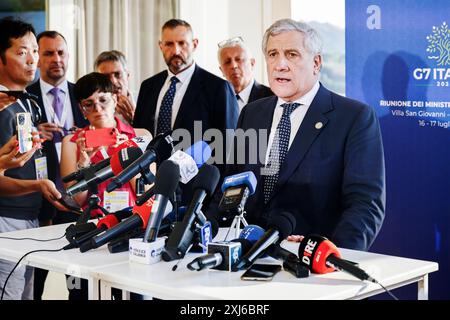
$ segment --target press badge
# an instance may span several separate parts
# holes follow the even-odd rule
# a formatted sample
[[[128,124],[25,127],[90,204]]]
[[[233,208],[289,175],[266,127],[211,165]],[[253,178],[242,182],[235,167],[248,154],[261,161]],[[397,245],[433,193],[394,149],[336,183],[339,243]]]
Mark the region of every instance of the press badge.
[[[37,180],[48,179],[47,159],[44,155],[43,157],[35,158],[36,178]]]
[[[115,212],[125,208],[129,207],[129,192],[127,191],[114,191],[110,193],[109,193],[105,191],[104,194],[103,203],[103,207],[109,212]]]

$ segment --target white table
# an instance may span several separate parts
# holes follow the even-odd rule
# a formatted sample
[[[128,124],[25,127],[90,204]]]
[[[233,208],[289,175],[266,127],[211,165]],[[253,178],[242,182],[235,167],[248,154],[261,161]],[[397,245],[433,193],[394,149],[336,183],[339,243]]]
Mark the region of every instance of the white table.
[[[69,275],[75,277],[87,279],[89,288],[88,293],[89,299],[98,299],[99,289],[99,285],[98,280],[92,277],[93,271],[97,268],[111,266],[128,262],[128,252],[110,254],[106,246],[83,253],[78,249],[74,249],[57,252],[39,252],[28,255],[21,263],[27,265]],[[58,249],[63,247],[69,243],[65,238],[56,241],[44,242],[39,242],[31,240],[8,240],[0,238],[0,258],[14,262],[16,262],[26,253],[30,251],[42,249]],[[71,224],[62,224],[53,226],[22,230],[4,233],[0,233],[0,237],[23,238],[49,239],[61,237],[65,233],[65,229]]]
[[[170,270],[177,261],[167,263],[163,262],[151,265],[145,265],[133,262],[126,262],[96,269],[94,277],[101,280],[101,298],[110,298],[111,287],[144,294],[163,299],[213,299],[236,300],[271,300],[336,299],[361,299],[384,292],[380,286],[375,284],[361,281],[343,272],[338,272],[322,275],[312,275],[308,278],[298,279],[286,271],[279,272],[270,282],[244,281],[240,280],[240,276],[243,272],[227,272],[211,270],[193,271],[188,270],[186,266],[192,259],[199,255],[188,254],[175,271]],[[378,280],[388,289],[392,289],[412,283],[418,282],[418,299],[428,299],[428,274],[438,270],[438,263],[351,250],[341,249],[343,257],[359,263],[361,267]],[[298,244],[288,243],[283,243],[284,247],[294,251]]]
[[[167,263],[163,261],[153,265],[146,265],[128,262],[128,252],[110,254],[105,245],[103,247],[83,253],[76,249],[58,252],[42,252],[34,253],[26,257],[22,262],[28,265],[87,279],[89,284],[89,299],[98,299],[100,290],[102,299],[110,299],[112,287],[165,299],[220,299],[241,300],[280,299],[284,300],[295,299],[360,299],[380,293],[384,290],[374,283],[362,282],[342,272],[337,272],[324,275],[312,275],[308,278],[298,279],[286,271],[279,272],[270,282],[240,281],[240,276],[243,272],[226,272],[210,270],[195,272],[188,270],[186,266],[197,254],[188,254],[181,262],[176,272],[172,271],[172,267],[177,261]],[[343,249],[341,251],[344,258],[358,262],[360,266],[389,289],[400,287],[418,281],[418,299],[428,299],[428,274],[438,270],[438,263]],[[27,252],[39,249],[58,249],[69,243],[64,239],[44,243],[30,240],[19,241],[0,239],[0,258],[15,262]],[[56,238],[63,235],[68,224],[3,233],[0,236],[17,238],[24,237],[43,239]],[[284,243],[285,247],[295,252],[298,244]]]

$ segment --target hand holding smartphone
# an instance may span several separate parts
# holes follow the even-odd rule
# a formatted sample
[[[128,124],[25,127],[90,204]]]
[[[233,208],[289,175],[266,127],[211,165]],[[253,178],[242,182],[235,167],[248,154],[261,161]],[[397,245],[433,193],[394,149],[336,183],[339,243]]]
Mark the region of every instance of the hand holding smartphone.
[[[87,148],[93,148],[103,146],[108,146],[116,144],[117,138],[114,128],[102,128],[98,129],[92,130],[87,130],[85,133],[85,143]]]
[[[269,264],[253,264],[249,269],[242,274],[241,279],[243,280],[264,281],[268,281],[272,280],[273,276],[278,272],[281,270],[281,265]]]

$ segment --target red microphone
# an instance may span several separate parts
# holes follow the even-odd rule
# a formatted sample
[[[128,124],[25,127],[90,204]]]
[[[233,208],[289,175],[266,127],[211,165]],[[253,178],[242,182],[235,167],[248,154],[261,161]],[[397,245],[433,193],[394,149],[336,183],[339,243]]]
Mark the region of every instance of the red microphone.
[[[304,237],[300,244],[298,251],[299,261],[305,266],[314,273],[323,274],[332,272],[336,270],[344,271],[356,277],[361,280],[367,280],[371,282],[378,283],[377,281],[370,276],[363,270],[346,260],[342,259],[341,255],[337,247],[329,240],[323,236],[315,235],[310,235]]]

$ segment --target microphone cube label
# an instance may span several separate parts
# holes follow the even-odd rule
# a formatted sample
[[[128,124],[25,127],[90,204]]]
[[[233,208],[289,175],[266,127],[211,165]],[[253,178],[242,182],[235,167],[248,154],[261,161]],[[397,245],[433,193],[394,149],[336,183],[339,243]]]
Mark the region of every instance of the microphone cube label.
[[[222,255],[223,259],[222,263],[216,267],[210,268],[212,269],[224,271],[231,271],[231,266],[237,263],[241,255],[241,244],[238,242],[213,242],[208,245],[208,254],[212,254],[219,253]]]

